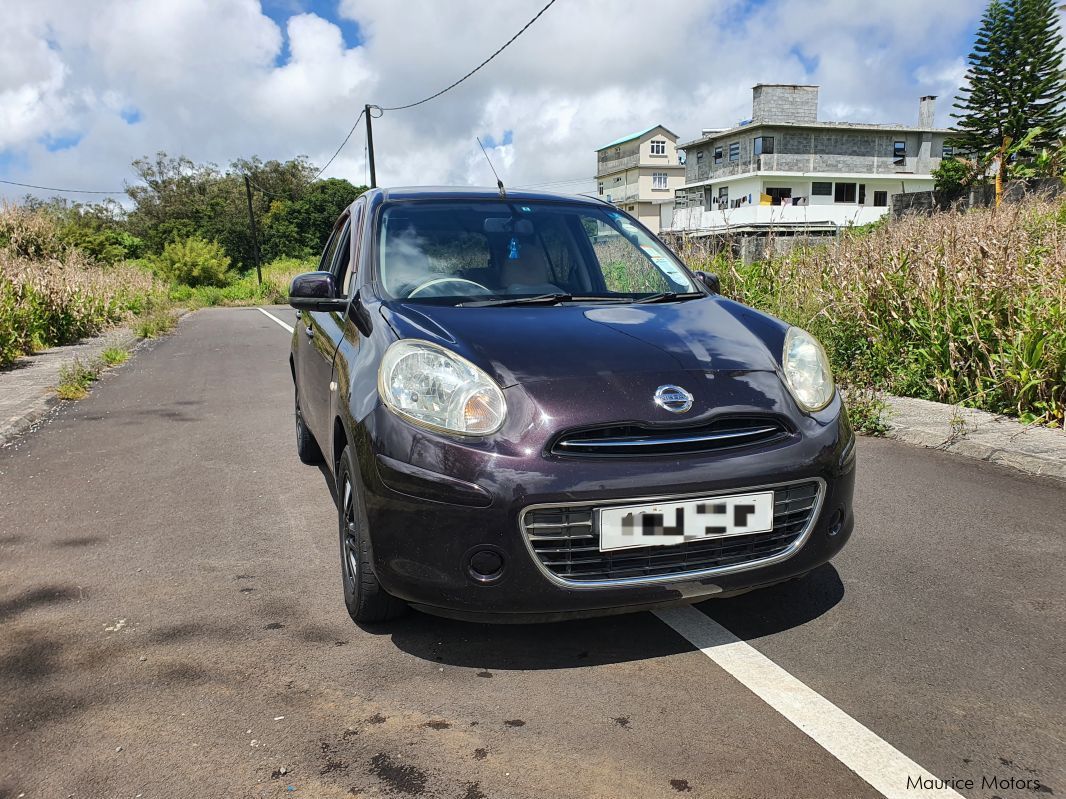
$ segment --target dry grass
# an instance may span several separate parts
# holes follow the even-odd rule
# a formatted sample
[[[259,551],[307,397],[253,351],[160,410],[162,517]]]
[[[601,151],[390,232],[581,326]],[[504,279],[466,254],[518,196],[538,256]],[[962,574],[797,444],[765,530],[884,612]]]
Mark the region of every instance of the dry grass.
[[[8,364],[21,355],[95,334],[109,326],[129,320],[133,314],[144,313],[154,305],[165,301],[165,287],[149,273],[130,265],[102,266],[78,251],[62,247],[54,223],[46,215],[4,205],[0,210],[0,366]]]
[[[847,233],[829,245],[809,246],[748,266],[703,253],[686,253],[689,264],[720,273],[724,293],[810,330],[822,339],[844,383],[880,388],[893,393],[972,406],[1061,427],[1066,410],[1066,207],[1042,199],[1016,205],[902,218],[863,232]]]

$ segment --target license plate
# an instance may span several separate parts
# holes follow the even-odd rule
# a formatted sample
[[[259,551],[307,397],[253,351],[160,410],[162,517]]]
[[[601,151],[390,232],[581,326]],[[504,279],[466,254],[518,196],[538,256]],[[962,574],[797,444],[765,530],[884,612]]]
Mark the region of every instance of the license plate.
[[[688,541],[765,532],[773,529],[774,492],[770,491],[739,495],[719,496],[681,501],[603,508],[597,510],[600,552],[639,547],[676,545]]]

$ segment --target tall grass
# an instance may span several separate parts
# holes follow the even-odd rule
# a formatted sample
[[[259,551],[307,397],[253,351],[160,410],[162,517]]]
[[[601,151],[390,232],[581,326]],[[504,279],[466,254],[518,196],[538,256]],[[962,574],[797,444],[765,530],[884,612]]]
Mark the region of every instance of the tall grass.
[[[149,273],[131,266],[102,266],[79,251],[67,247],[60,242],[56,223],[44,214],[4,205],[0,210],[0,367],[9,364],[21,355],[95,334],[165,301],[165,287]]]
[[[1061,427],[1066,413],[1066,207],[1042,199],[1003,207],[905,217],[860,233],[846,233],[829,245],[807,246],[749,265],[688,247],[683,254],[691,266],[719,272],[725,294],[806,328],[821,338],[842,382],[908,396],[961,404]]]

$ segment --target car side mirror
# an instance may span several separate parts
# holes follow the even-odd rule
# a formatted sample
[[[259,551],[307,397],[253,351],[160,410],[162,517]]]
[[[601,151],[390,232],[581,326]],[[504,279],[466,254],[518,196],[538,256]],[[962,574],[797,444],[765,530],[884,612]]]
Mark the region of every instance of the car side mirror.
[[[696,274],[705,287],[713,294],[721,294],[721,285],[718,276],[714,274],[701,271],[698,271]]]
[[[336,284],[334,277],[330,272],[317,271],[298,275],[292,279],[289,290],[289,304],[297,310],[327,312],[344,312],[348,304],[346,299],[338,298]]]

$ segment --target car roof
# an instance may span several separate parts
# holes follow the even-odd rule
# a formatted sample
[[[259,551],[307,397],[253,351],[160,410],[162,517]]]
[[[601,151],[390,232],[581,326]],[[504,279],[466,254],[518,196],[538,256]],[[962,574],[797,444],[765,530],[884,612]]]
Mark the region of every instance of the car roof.
[[[481,187],[423,186],[421,187],[394,187],[381,189],[382,200],[389,201],[446,199],[477,200],[501,200],[500,192],[497,187]],[[506,189],[507,200],[567,202],[602,207],[604,202],[594,197],[550,192]]]

